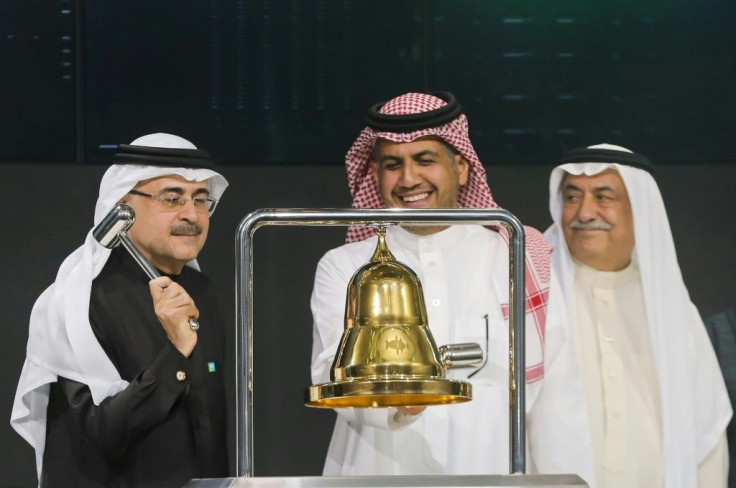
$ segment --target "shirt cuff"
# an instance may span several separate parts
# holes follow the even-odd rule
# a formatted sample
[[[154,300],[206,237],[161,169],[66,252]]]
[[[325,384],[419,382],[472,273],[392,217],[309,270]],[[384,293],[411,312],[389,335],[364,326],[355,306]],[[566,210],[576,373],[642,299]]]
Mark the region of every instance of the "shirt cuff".
[[[156,382],[168,391],[178,396],[186,390],[190,383],[190,374],[191,366],[187,358],[183,355],[169,342],[160,352],[149,369],[144,372],[143,377],[143,381],[149,381]]]

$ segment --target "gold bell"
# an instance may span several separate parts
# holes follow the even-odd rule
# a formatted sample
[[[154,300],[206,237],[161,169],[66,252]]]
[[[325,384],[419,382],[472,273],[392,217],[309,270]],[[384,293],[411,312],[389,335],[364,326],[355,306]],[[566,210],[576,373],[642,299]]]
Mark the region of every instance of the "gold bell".
[[[422,406],[465,402],[472,399],[472,386],[469,382],[446,379],[446,368],[463,367],[481,362],[483,354],[478,344],[459,344],[437,347],[428,326],[421,284],[416,274],[406,266],[396,261],[386,244],[384,227],[379,227],[377,247],[369,263],[360,268],[353,276],[348,286],[345,317],[345,329],[332,366],[331,382],[310,386],[306,392],[306,406],[327,408],[340,408]]]

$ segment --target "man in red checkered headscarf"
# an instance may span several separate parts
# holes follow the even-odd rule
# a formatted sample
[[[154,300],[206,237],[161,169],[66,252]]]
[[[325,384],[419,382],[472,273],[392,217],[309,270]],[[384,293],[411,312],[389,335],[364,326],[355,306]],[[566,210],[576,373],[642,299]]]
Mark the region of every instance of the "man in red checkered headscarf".
[[[508,237],[502,229],[477,225],[392,227],[387,230],[387,242],[396,259],[412,268],[421,279],[431,332],[438,344],[474,342],[482,345],[487,360],[476,370],[448,370],[448,377],[472,381],[474,401],[458,405],[421,408],[339,410],[324,470],[324,475],[443,474],[494,474],[509,472],[508,308]],[[408,93],[370,108],[367,125],[345,156],[353,208],[497,208],[487,184],[485,171],[468,137],[468,120],[452,94],[442,92],[434,94]],[[571,349],[559,320],[564,314],[555,311],[561,304],[550,291],[550,248],[538,230],[526,227],[526,365],[527,425],[532,469],[541,472],[576,472],[588,478],[591,463],[585,415],[578,407],[583,398],[578,382],[568,381],[576,372]],[[314,320],[312,375],[314,383],[326,383],[343,330],[345,292],[352,274],[369,260],[377,242],[372,227],[350,227],[346,245],[328,252],[318,264],[311,304]]]

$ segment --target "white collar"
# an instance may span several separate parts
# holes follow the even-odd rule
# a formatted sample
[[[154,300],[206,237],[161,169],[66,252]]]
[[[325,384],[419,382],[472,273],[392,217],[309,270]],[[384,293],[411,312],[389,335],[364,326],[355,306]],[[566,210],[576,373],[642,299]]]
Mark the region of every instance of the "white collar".
[[[417,235],[399,226],[392,226],[387,229],[387,237],[403,247],[417,251],[439,251],[453,246],[464,239],[469,235],[471,226],[465,225],[454,225],[433,234],[427,235]]]
[[[575,267],[575,279],[587,286],[592,288],[605,289],[614,289],[629,285],[632,282],[640,280],[638,269],[633,260],[624,269],[616,271],[602,271],[585,264],[573,258],[573,262]]]

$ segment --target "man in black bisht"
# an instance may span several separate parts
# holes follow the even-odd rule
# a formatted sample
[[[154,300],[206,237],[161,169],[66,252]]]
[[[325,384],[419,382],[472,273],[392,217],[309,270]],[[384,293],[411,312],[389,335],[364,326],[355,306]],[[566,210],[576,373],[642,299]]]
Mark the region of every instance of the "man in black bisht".
[[[196,259],[206,239],[211,215],[228,182],[211,168],[210,156],[182,138],[168,134],[151,134],[119,147],[114,165],[103,176],[94,219],[95,227],[117,203],[126,203],[135,210],[136,220],[128,234],[147,260],[163,275],[152,281],[121,245],[111,251],[98,243],[89,231],[84,244],[64,261],[53,284],[38,298],[31,315],[27,354],[16,395],[10,424],[35,448],[39,482],[42,487],[180,487],[193,478],[226,477],[228,461],[225,426],[226,411],[223,378],[223,319],[212,284],[199,270]],[[191,326],[190,318],[197,319],[201,327]]]
[[[717,356],[724,378],[732,406],[736,405],[736,302],[730,308],[723,312],[717,314],[704,321],[707,330]],[[730,468],[728,478],[728,488],[736,488],[736,423],[732,417],[726,430],[729,449],[729,462]]]

